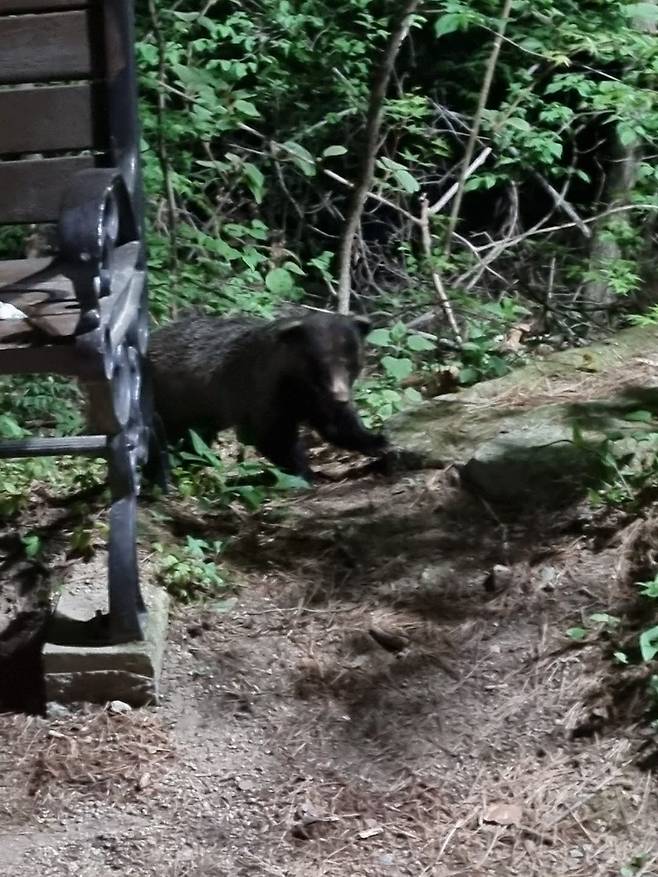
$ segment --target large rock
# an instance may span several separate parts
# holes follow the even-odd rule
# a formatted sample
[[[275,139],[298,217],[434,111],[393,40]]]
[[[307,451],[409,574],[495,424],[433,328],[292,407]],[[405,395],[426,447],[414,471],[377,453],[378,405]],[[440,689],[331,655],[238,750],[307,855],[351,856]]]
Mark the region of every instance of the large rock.
[[[59,645],[47,642],[43,649],[43,665],[47,700],[61,703],[122,701],[134,706],[158,703],[159,681],[165,649],[169,601],[168,595],[160,588],[147,584],[143,588],[148,610],[148,618],[144,641],[103,646]],[[67,586],[56,607],[61,616],[74,622],[80,622],[93,618],[96,611],[107,611],[107,589],[104,576]]]
[[[485,382],[452,395],[438,397],[392,419],[388,425],[393,441],[428,466],[458,463],[464,482],[488,499],[515,503],[529,500],[553,503],[569,499],[610,470],[610,458],[631,459],[643,445],[643,437],[658,430],[658,326],[627,329],[608,341],[582,348],[554,353],[496,380]]]

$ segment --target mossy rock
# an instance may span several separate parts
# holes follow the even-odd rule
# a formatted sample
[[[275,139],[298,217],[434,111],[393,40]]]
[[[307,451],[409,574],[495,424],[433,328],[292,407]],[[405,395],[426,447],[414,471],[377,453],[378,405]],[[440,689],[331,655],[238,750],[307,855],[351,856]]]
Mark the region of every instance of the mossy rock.
[[[642,327],[623,331],[609,341],[587,347],[554,353],[500,378],[480,384],[459,393],[430,400],[390,420],[388,426],[393,442],[426,466],[458,464],[465,483],[488,499],[516,503],[530,500],[550,504],[572,498],[602,475],[603,451],[628,459],[636,453],[647,433],[658,431],[658,327]]]

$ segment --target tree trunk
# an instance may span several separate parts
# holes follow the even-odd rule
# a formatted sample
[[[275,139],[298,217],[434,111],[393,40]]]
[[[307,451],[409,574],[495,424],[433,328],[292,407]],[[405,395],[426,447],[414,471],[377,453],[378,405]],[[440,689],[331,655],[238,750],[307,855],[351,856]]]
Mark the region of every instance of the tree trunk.
[[[600,327],[608,324],[611,307],[617,295],[605,276],[605,269],[622,256],[621,250],[614,236],[609,233],[611,219],[605,217],[595,224],[591,241],[589,259],[590,270],[595,276],[587,282],[584,292],[585,303],[593,324]],[[628,204],[630,194],[636,181],[638,168],[642,159],[642,152],[637,144],[624,145],[615,131],[608,174],[604,191],[603,206],[606,210]],[[635,23],[637,30],[655,33],[656,27],[653,21],[638,19]],[[649,0],[650,4],[655,5],[657,0]]]

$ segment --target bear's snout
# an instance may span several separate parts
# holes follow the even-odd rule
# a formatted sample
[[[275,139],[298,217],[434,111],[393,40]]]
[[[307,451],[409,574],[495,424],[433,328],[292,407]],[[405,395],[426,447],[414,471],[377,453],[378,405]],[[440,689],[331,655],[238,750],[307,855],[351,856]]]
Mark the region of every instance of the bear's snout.
[[[349,403],[351,396],[351,389],[349,379],[346,373],[338,372],[331,375],[330,390],[331,397],[337,402],[342,403]]]

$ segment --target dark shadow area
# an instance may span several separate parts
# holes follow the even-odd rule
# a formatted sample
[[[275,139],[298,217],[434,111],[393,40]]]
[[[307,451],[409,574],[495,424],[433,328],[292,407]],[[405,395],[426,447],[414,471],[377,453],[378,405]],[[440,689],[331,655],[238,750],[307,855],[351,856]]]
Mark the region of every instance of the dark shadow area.
[[[44,643],[48,612],[44,610],[23,612],[17,615],[0,635],[0,711],[10,711],[41,715],[45,712],[46,703],[45,686],[42,664],[41,650]]]
[[[650,387],[639,385],[629,385],[618,389],[614,401],[595,401],[571,403],[566,408],[568,420],[577,426],[604,431],[618,425],[618,421],[623,420],[633,413],[643,409],[658,418],[658,387]],[[629,427],[634,426],[633,421],[628,420]],[[644,424],[640,422],[636,426],[640,427]]]
[[[50,604],[50,591],[52,576],[60,569],[68,569],[69,562],[67,558],[62,559],[62,530],[81,524],[92,511],[91,507],[78,504],[63,510],[55,499],[46,509],[43,504],[37,512],[34,502],[22,512],[20,518],[13,521],[0,536],[0,662],[0,711],[10,711],[43,714],[46,706],[44,677],[41,654],[51,617]],[[26,546],[20,535],[27,529],[20,523],[23,519],[30,522],[28,531],[39,546],[38,558],[30,558],[26,553]],[[38,527],[33,524],[36,519],[42,521]]]

